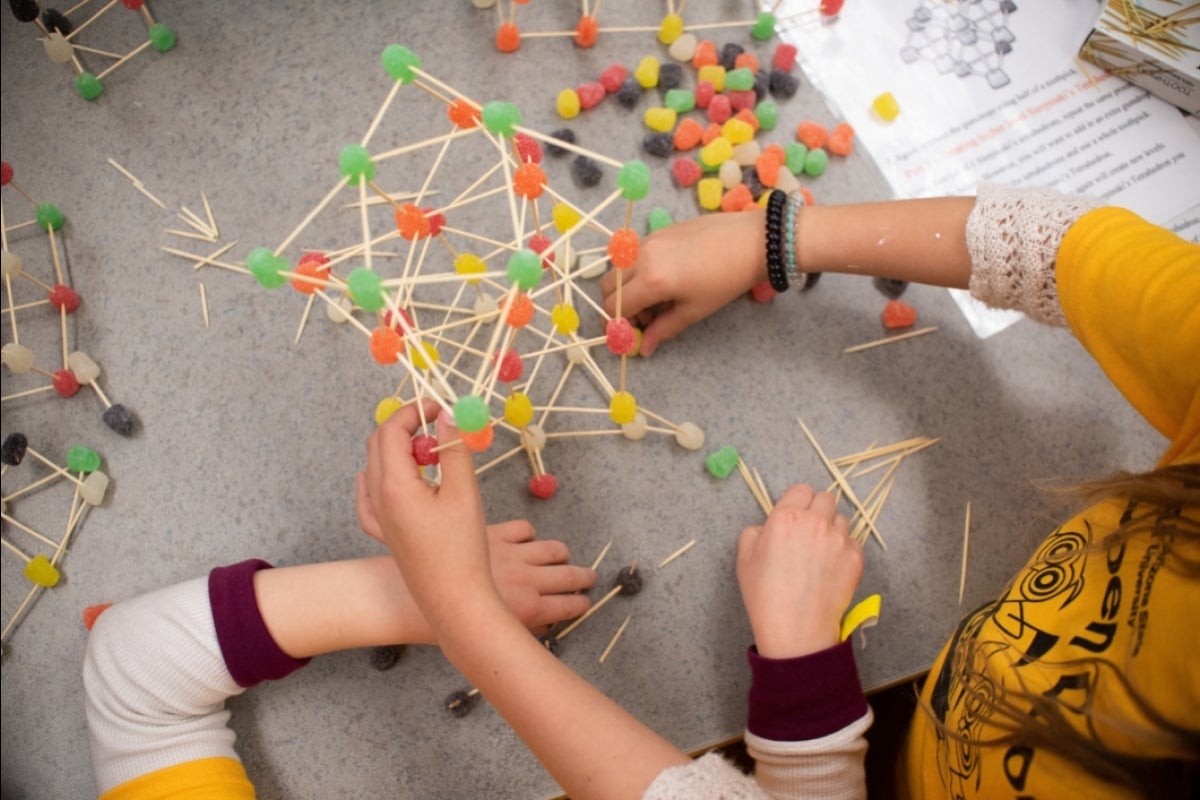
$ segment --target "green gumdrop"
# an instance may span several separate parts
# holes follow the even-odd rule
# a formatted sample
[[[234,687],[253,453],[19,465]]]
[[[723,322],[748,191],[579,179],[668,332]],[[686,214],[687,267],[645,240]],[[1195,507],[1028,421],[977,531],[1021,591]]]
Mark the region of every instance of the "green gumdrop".
[[[487,404],[481,397],[473,395],[464,395],[455,402],[453,409],[456,427],[461,431],[469,433],[474,433],[484,429],[490,420],[490,414]]]
[[[166,52],[173,49],[177,41],[176,36],[171,30],[161,23],[157,23],[149,27],[149,39],[155,49],[161,52]]]
[[[346,281],[350,295],[354,302],[367,312],[375,312],[381,310],[385,303],[382,291],[382,278],[373,270],[364,266],[352,270],[347,276]]]
[[[246,260],[247,267],[258,282],[263,288],[270,289],[279,288],[287,282],[287,278],[280,273],[287,265],[285,260],[277,256],[268,247],[257,247],[250,251]]]
[[[541,280],[543,272],[540,255],[526,248],[515,252],[511,256],[507,264],[507,276],[509,281],[516,284],[524,291],[528,291],[538,285]]]
[[[35,216],[38,224],[42,229],[47,231],[60,229],[64,222],[65,218],[61,211],[51,203],[43,203],[36,206]]]
[[[754,113],[759,125],[760,131],[768,131],[772,130],[776,127],[778,120],[778,107],[773,101],[765,100],[755,106]]]
[[[727,445],[705,457],[705,466],[709,473],[715,477],[721,479],[728,477],[737,466],[740,457],[738,451],[732,445]]]
[[[514,104],[500,101],[493,101],[484,105],[481,113],[483,125],[491,132],[507,137],[511,137],[516,133],[516,129],[523,121],[521,113]]]
[[[669,225],[674,221],[669,213],[665,208],[657,207],[649,212],[647,219],[647,231],[653,232]]]
[[[376,173],[375,165],[368,150],[361,145],[351,144],[343,148],[339,155],[339,170],[342,177],[349,179],[353,182],[362,180],[373,181]]]
[[[75,83],[78,93],[85,99],[91,101],[99,97],[104,92],[104,87],[101,81],[94,75],[88,72],[82,72],[76,76]]]
[[[692,90],[676,88],[667,91],[664,97],[664,106],[673,110],[679,114],[683,114],[693,110],[695,107],[695,95]]]
[[[625,163],[620,170],[617,179],[617,184],[621,191],[624,199],[634,201],[644,199],[649,192],[650,184],[650,171],[645,163],[637,160]]]
[[[97,452],[82,446],[74,446],[69,449],[67,456],[67,467],[69,471],[74,472],[88,473],[96,471],[101,465],[101,458]]]
[[[422,68],[422,60],[412,50],[397,44],[393,44],[386,47],[381,56],[381,62],[385,69],[392,78],[405,85],[411,83],[416,77],[412,67]]]
[[[800,174],[804,169],[804,164],[808,154],[808,149],[804,144],[797,142],[792,142],[784,146],[786,168],[795,175]]]
[[[757,40],[762,41],[769,40],[774,35],[776,23],[776,19],[775,15],[768,12],[761,12],[751,28],[751,36]]]
[[[737,68],[726,73],[725,82],[725,90],[744,91],[753,89],[755,84],[755,76],[753,71],[748,68]]]
[[[804,165],[804,172],[811,176],[820,176],[825,172],[828,162],[828,156],[825,150],[821,148],[814,148],[809,151],[805,158]]]

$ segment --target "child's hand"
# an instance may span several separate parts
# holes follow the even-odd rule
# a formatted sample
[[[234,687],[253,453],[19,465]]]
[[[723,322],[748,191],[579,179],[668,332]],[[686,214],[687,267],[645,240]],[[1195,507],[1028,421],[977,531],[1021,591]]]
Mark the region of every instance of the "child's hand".
[[[633,267],[623,271],[620,315],[635,320],[644,326],[641,353],[649,357],[662,342],[679,334],[688,326],[705,318],[766,278],[764,234],[764,212],[756,210],[699,217],[665,226],[641,242],[638,259]],[[603,278],[601,284],[605,308],[610,315],[616,314],[617,270],[610,270]]]
[[[502,602],[493,580],[482,505],[470,452],[459,440],[458,433],[444,411],[437,417],[437,439],[446,448],[440,451],[441,486],[431,486],[424,480],[412,454],[412,437],[421,423],[415,405],[404,406],[369,436],[365,485],[376,527],[393,554],[411,594],[434,631],[476,602]]]
[[[817,652],[839,643],[840,623],[860,579],[863,567],[861,547],[848,536],[848,521],[837,513],[835,499],[826,492],[815,493],[810,486],[799,484],[789,489],[777,504],[764,525],[745,528],[739,542],[737,569],[739,584],[759,654],[769,658],[790,658]]]

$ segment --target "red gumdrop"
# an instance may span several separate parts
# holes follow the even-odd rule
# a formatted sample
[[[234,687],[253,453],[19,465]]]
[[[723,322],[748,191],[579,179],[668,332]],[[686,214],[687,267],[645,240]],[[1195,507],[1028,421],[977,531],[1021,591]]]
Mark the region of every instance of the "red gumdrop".
[[[530,250],[543,256],[542,261],[542,265],[543,269],[549,269],[554,262],[555,258],[555,254],[550,248],[552,241],[548,236],[540,233],[536,233],[530,236],[527,245]]]
[[[615,230],[607,246],[607,254],[614,267],[621,269],[627,269],[633,266],[637,259],[639,246],[639,239],[637,233],[629,228],[623,228]]]
[[[386,309],[383,314],[383,325],[403,334],[407,330],[411,330],[415,328],[413,320],[410,314],[404,309],[398,309],[399,317],[403,319],[403,323],[396,317],[391,309]],[[406,323],[407,328],[403,327]]]
[[[436,450],[439,441],[434,437],[426,434],[418,434],[412,438],[412,454],[415,461],[419,466],[430,466],[439,465],[440,455]]]
[[[544,171],[535,163],[528,162],[519,166],[514,172],[512,179],[513,189],[520,196],[527,199],[535,199],[541,196],[544,190],[547,179]]]
[[[14,172],[12,166],[6,161],[2,161],[0,164],[0,185],[6,186],[11,182],[14,176]]]
[[[95,622],[102,613],[112,606],[112,603],[104,603],[86,607],[82,613],[82,621],[86,630],[90,631],[93,629]]]
[[[70,287],[63,284],[55,284],[49,292],[49,302],[60,310],[64,310],[68,313],[74,312],[80,304],[80,296]]]
[[[773,57],[773,68],[789,73],[794,66],[798,50],[793,44],[781,43],[776,46]]]
[[[755,106],[757,102],[757,97],[755,91],[751,90],[734,90],[728,91],[724,94],[729,100],[731,108],[733,112],[739,112],[743,110],[752,110]],[[710,103],[710,113],[712,107]]]
[[[715,86],[709,81],[699,81],[694,91],[695,103],[696,107],[702,109],[707,109],[711,101],[715,95]]]
[[[478,126],[481,120],[481,111],[463,98],[458,98],[451,103],[447,110],[447,114],[452,123],[463,129],[472,129]]]
[[[608,93],[615,93],[619,90],[622,83],[628,76],[628,71],[626,67],[619,63],[614,63],[605,69],[599,77],[599,82]]]
[[[778,293],[771,285],[769,280],[765,280],[751,288],[749,294],[752,300],[761,303],[766,303],[771,301]]]
[[[439,236],[446,222],[446,216],[432,207],[426,207],[422,209],[429,223],[429,236]]]
[[[582,47],[589,48],[595,45],[598,35],[598,23],[596,17],[592,16],[582,16],[576,28],[576,32],[573,38],[576,45]]]
[[[521,133],[516,133],[513,137],[513,141],[519,156],[520,162],[531,162],[536,164],[541,163],[543,157],[543,153],[541,145],[537,140],[527,134]]]
[[[528,485],[532,494],[541,499],[549,499],[553,497],[557,490],[558,484],[556,477],[548,473],[543,473],[532,477],[531,478]]]
[[[889,329],[894,329],[910,327],[916,322],[918,314],[915,308],[899,300],[889,300],[881,315],[884,326]]]
[[[586,82],[576,87],[575,91],[579,98],[581,108],[586,110],[595,107],[606,97],[607,93],[603,85],[598,82]]]
[[[515,52],[520,46],[520,33],[518,27],[513,23],[503,23],[496,32],[495,43],[496,48],[502,52],[508,53]]]
[[[707,107],[707,114],[710,122],[720,125],[727,121],[732,115],[733,112],[731,98],[726,93],[713,96]]]
[[[122,5],[127,9],[135,11],[141,10],[144,4],[143,0],[122,0]]]
[[[501,359],[498,354],[492,359],[499,362],[498,371],[498,379],[503,382],[507,383],[511,383],[520,379],[523,373],[524,364],[519,354],[514,350],[507,350]]]
[[[617,355],[623,356],[631,354],[637,345],[636,335],[630,322],[624,318],[618,317],[609,320],[606,326],[606,343],[609,350]]]
[[[78,380],[72,371],[68,369],[61,369],[53,372],[52,382],[54,390],[62,397],[68,398],[76,394],[80,386]]]
[[[686,188],[695,185],[700,179],[703,173],[703,169],[696,161],[686,158],[678,158],[672,164],[671,168],[673,181],[681,188]]]
[[[844,4],[844,0],[820,0],[819,8],[821,16],[833,18],[838,15]]]

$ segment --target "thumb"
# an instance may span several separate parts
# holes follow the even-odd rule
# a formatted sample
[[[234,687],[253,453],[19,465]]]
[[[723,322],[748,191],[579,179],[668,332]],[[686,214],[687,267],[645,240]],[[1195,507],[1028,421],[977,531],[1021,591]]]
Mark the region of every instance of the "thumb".
[[[475,479],[473,457],[471,451],[461,439],[459,431],[454,425],[452,413],[443,408],[437,418],[436,424],[439,446],[453,442],[452,445],[439,450],[440,457],[441,483],[442,487],[452,487],[457,492],[458,487],[474,485]]]
[[[672,339],[686,328],[689,323],[678,307],[674,307],[659,314],[644,329],[640,353],[644,356],[651,356],[662,342]]]

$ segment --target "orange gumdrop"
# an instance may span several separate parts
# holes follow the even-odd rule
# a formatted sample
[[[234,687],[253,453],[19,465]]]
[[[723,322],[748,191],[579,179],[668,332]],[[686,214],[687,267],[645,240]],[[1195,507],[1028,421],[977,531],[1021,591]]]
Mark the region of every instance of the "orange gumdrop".
[[[313,281],[322,281],[326,280],[329,270],[327,257],[319,253],[305,253],[301,258],[295,269],[296,274],[313,280],[304,280],[298,277],[291,280],[291,284],[296,291],[305,294],[314,294],[318,289],[322,288],[322,284]]]
[[[514,191],[523,198],[530,199],[536,199],[542,195],[547,179],[545,174],[538,164],[527,162],[520,165],[515,171],[512,178]]]
[[[594,16],[582,16],[576,28],[574,39],[575,44],[581,47],[590,47],[594,46],[597,40],[598,32],[598,22]]]
[[[717,55],[715,42],[711,40],[699,40],[694,51],[691,63],[695,69],[699,69],[704,66],[718,64],[719,60]]]
[[[486,450],[491,446],[494,436],[493,424],[489,421],[483,428],[475,432],[459,432],[460,438],[465,445],[473,452],[482,452]]]
[[[761,182],[766,186],[775,186],[778,180],[780,170],[783,162],[774,152],[768,151],[764,151],[758,157],[755,162],[755,168]]]
[[[712,121],[705,129],[701,139],[701,143],[706,145],[722,135],[722,126]]]
[[[370,337],[369,346],[372,357],[380,364],[390,364],[398,362],[403,346],[403,338],[394,328],[387,326],[380,326],[373,330]]]
[[[86,607],[82,613],[82,620],[86,630],[91,631],[97,618],[105,611],[112,606],[112,603],[104,603]]]
[[[730,212],[743,210],[748,205],[754,206],[753,197],[748,187],[743,183],[735,186],[724,194],[721,200],[721,207],[723,211]]]
[[[798,190],[804,199],[806,206],[812,206],[816,205],[813,195],[807,187],[800,187]]]
[[[447,114],[450,120],[457,126],[464,129],[471,129],[477,127],[481,120],[481,111],[463,98],[456,98],[447,109]]]
[[[621,269],[629,269],[637,260],[639,245],[638,235],[631,228],[621,228],[614,232],[607,246],[607,254],[614,267]]]
[[[495,40],[495,47],[502,52],[509,53],[516,51],[520,45],[520,35],[519,28],[513,23],[504,23],[498,28]]]
[[[411,241],[429,236],[431,231],[430,222],[424,211],[412,204],[404,204],[395,210],[395,220],[397,228],[402,237]]]
[[[704,134],[704,127],[692,117],[684,117],[678,124],[673,136],[673,143],[676,150],[685,151],[697,147]]]
[[[735,58],[734,67],[736,69],[746,68],[753,72],[757,73],[760,65],[757,56],[747,51],[740,54]]]
[[[796,129],[796,139],[802,143],[810,150],[824,147],[828,139],[828,132],[826,128],[817,123],[810,121],[804,121],[799,123]]]
[[[885,306],[881,316],[883,324],[887,329],[894,329],[910,327],[916,322],[918,315],[916,309],[900,300],[889,300]]]
[[[853,127],[846,123],[841,123],[834,128],[829,134],[827,148],[828,152],[834,155],[843,156],[848,156],[852,152],[854,132]]]
[[[759,132],[760,128],[760,124],[758,118],[751,109],[742,109],[735,114],[733,118],[744,122],[751,126],[755,133]]]
[[[525,293],[520,293],[514,298],[506,318],[506,323],[515,328],[521,328],[528,324],[532,319],[534,312],[534,306],[530,297]]]

